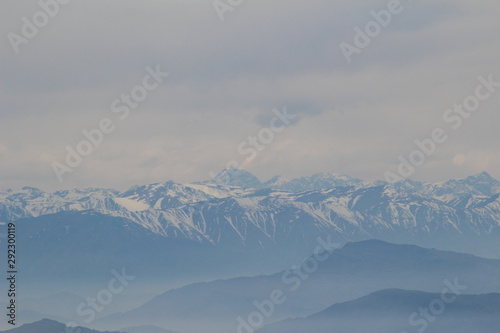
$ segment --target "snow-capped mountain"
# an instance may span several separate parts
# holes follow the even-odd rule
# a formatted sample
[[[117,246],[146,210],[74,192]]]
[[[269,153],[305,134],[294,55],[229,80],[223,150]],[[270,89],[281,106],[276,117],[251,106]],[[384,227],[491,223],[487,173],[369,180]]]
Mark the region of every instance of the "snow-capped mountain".
[[[499,247],[497,239],[500,229],[500,183],[485,172],[462,179],[433,184],[408,181],[392,184],[381,182],[369,182],[343,175],[321,174],[290,180],[277,176],[264,183],[246,170],[229,169],[223,171],[212,180],[200,183],[179,184],[172,181],[135,187],[123,192],[107,189],[93,189],[62,191],[48,193],[34,188],[26,187],[19,191],[9,190],[0,191],[0,218],[5,221],[69,211],[82,211],[91,210],[107,216],[125,218],[161,236],[206,242],[228,249],[260,251],[270,249],[280,252],[303,254],[310,250],[319,235],[330,234],[339,242],[376,238],[399,242],[407,242],[453,250],[470,251],[480,255],[495,256]]]
[[[311,190],[317,190],[330,189],[336,187],[344,187],[348,186],[361,187],[366,187],[375,185],[380,183],[364,181],[360,179],[351,177],[346,175],[326,173],[318,173],[308,177],[299,178],[289,181],[283,183],[279,188],[293,192],[297,192]]]
[[[224,169],[211,180],[205,183],[210,183],[219,185],[224,186],[237,186],[249,188],[257,188],[261,186],[262,182],[254,175],[244,170],[232,167]]]
[[[0,190],[0,218],[4,221],[10,221],[25,217],[35,217],[65,211],[100,210],[114,210],[119,209],[114,199],[119,196],[120,192],[115,190],[105,189],[93,189],[95,188],[59,191],[52,193],[48,193],[36,188],[30,187],[25,187],[20,190],[15,191],[10,189],[6,190]]]

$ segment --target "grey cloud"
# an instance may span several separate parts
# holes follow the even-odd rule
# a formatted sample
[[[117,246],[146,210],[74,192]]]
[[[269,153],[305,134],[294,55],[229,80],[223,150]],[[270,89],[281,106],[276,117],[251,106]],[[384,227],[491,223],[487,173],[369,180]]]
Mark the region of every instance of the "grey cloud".
[[[269,124],[273,108],[285,108],[298,116],[287,130],[279,134],[247,167],[263,179],[282,173],[289,178],[321,171],[341,172],[372,179],[381,178],[385,170],[394,167],[399,155],[411,152],[414,139],[424,137],[436,126],[443,126],[442,112],[472,92],[478,75],[493,73],[500,79],[498,61],[500,50],[495,43],[499,10],[494,0],[475,3],[448,0],[404,2],[407,8],[348,65],[343,57],[338,43],[352,39],[354,26],[361,26],[371,19],[370,11],[383,9],[388,1],[380,0],[363,2],[318,0],[304,2],[298,0],[246,1],[227,16],[224,22],[219,21],[210,1],[118,1],[76,0],[66,6],[16,56],[5,37],[8,32],[20,30],[22,16],[30,16],[39,8],[36,1],[5,0],[0,15],[1,48],[0,87],[0,181],[3,187],[37,186],[48,189],[94,186],[125,188],[134,184],[172,179],[185,181],[206,179],[210,170],[217,171],[231,160],[246,160],[237,150],[239,143]],[[495,106],[499,97],[495,95],[449,139],[414,177],[436,180],[485,170],[499,178],[500,154],[495,146],[499,116]],[[62,185],[58,183],[50,167],[50,161],[63,159],[66,145],[75,145],[83,138],[81,130],[94,128],[104,116],[115,121],[116,129]],[[146,68],[157,64],[170,73],[168,79],[122,122],[110,111],[111,102],[141,82]],[[452,160],[459,153],[465,158]]]

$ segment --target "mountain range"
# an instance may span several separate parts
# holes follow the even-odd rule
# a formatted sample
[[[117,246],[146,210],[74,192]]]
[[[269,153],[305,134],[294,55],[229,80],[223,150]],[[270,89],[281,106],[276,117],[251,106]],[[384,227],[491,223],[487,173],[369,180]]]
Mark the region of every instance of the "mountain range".
[[[29,324],[25,324],[19,327],[0,332],[11,333],[84,333],[177,333],[150,325],[146,326],[131,327],[122,329],[118,332],[105,332],[93,330],[83,327],[70,327],[62,323],[48,319],[43,319]]]
[[[192,267],[211,267],[201,279],[271,272],[286,267],[310,254],[319,236],[329,235],[337,244],[374,238],[397,243],[406,243],[476,254],[485,257],[498,258],[500,251],[500,202],[499,195],[500,183],[485,172],[463,179],[431,184],[408,181],[393,184],[365,181],[344,175],[320,174],[288,181],[279,176],[263,183],[245,170],[227,168],[210,181],[182,184],[171,181],[134,187],[124,192],[108,189],[77,189],[48,193],[28,186],[20,190],[0,190],[0,221],[16,221],[19,229],[19,241],[25,244],[23,262],[28,272],[48,281],[96,278],[96,271],[106,275],[115,266],[125,265],[153,276],[163,276],[168,265],[154,264],[162,261],[178,267],[170,278],[181,280],[192,274]],[[76,263],[86,263],[84,272]]]
[[[111,313],[133,311],[125,319],[149,316],[135,315],[148,307],[148,299],[164,291],[169,294],[152,300],[171,308],[173,313],[182,308],[186,322],[195,321],[191,315],[198,308],[208,318],[221,310],[221,323],[233,320],[225,315],[247,309],[254,297],[263,293],[259,280],[279,283],[279,272],[299,264],[313,252],[320,238],[340,247],[347,244],[342,250],[362,248],[365,240],[377,239],[396,244],[414,244],[422,247],[469,253],[488,258],[500,258],[500,182],[485,173],[439,183],[423,183],[408,180],[392,184],[380,181],[371,182],[343,175],[325,173],[290,180],[277,176],[263,182],[249,172],[238,169],[226,169],[209,181],[180,184],[172,181],[133,187],[123,192],[111,189],[74,189],[50,193],[29,186],[19,190],[0,190],[0,229],[4,229],[8,221],[16,223],[19,252],[20,286],[29,299],[24,299],[24,311],[33,319],[50,318],[60,320],[80,319],[73,310],[80,296],[68,296],[48,307],[40,306],[40,299],[70,291],[77,295],[93,295],[109,281],[113,271],[125,270],[137,278],[114,302],[96,317],[106,329],[106,320],[114,324],[109,329],[156,324],[154,320],[146,321],[134,320],[119,327],[111,317]],[[392,252],[403,251],[397,247],[380,254],[375,242],[362,255],[352,254],[336,262],[335,267],[346,267],[348,273],[337,275],[339,286],[331,289],[328,283],[331,274],[317,274],[317,289],[300,289],[309,291],[278,311],[277,319],[311,315],[339,301],[349,301],[383,289],[395,288],[436,292],[435,282],[450,274],[433,274],[432,283],[423,271],[439,272],[440,255],[425,259],[420,271],[407,266],[408,275],[402,280],[389,275],[370,281],[370,259],[392,272],[392,265],[403,265],[408,258],[403,257],[396,263],[381,262],[377,257],[359,262],[353,259],[368,256],[370,251],[388,259]],[[488,287],[475,292],[500,292],[490,277],[499,274],[486,263],[468,265],[466,259],[460,259],[446,271],[466,276],[464,272],[454,269],[467,267],[474,272],[485,272],[485,277],[471,279],[473,285]],[[259,276],[258,280],[240,278],[247,282],[240,284],[231,279],[240,276]],[[211,280],[220,282],[205,285],[208,289],[198,290],[195,283]],[[160,326],[182,332],[183,324],[171,326],[162,322]],[[228,288],[249,290],[242,294],[227,294]],[[421,276],[421,284],[400,283]],[[190,285],[177,299],[176,288]],[[366,269],[356,271],[348,262],[357,263]],[[232,305],[223,311],[224,304]],[[152,306],[147,312],[155,313]]]
[[[39,321],[4,331],[0,332],[11,333],[62,333],[66,332],[77,333],[125,333],[123,332],[103,332],[97,331],[82,327],[69,327],[59,322],[52,320],[44,319]]]
[[[495,293],[476,295],[461,295],[448,305],[442,301],[442,295],[438,293],[428,293],[417,291],[410,291],[395,289],[388,289],[379,291],[352,301],[336,304],[316,314],[303,318],[286,320],[266,327],[257,331],[257,333],[301,333],[305,332],[326,333],[368,332],[375,333],[425,332],[434,333],[491,333],[500,331],[500,294]],[[420,308],[427,312],[420,312]]]
[[[289,318],[310,316],[325,310],[334,304],[349,302],[381,290],[397,288],[412,291],[418,290],[430,293],[438,293],[448,286],[456,286],[462,294],[500,293],[500,260],[485,259],[465,254],[423,248],[412,245],[398,245],[376,240],[347,243],[342,249],[333,250],[324,260],[315,262],[314,255],[300,264],[270,275],[242,277],[190,284],[184,287],[171,289],[130,311],[110,315],[97,321],[96,327],[109,329],[126,325],[142,325],[149,324],[185,333],[206,332],[237,332],[239,323],[257,311],[273,313],[261,324],[268,324]],[[283,301],[271,306],[269,301],[276,290],[281,291]],[[407,301],[408,308],[418,308],[420,303],[409,297]],[[381,305],[392,302],[392,298],[381,295]],[[275,332],[284,332],[295,324],[282,329]],[[406,308],[401,308],[402,313],[411,314]],[[496,294],[495,300],[500,302],[500,295]],[[305,332],[309,330],[303,329],[292,332]],[[365,330],[355,330],[351,332],[362,332]],[[376,310],[375,302],[371,310]],[[316,331],[312,326],[309,331]],[[475,306],[472,298],[470,303]]]
[[[263,183],[247,171],[227,168],[210,181],[182,184],[171,181],[134,187],[124,192],[110,189],[79,189],[59,191],[52,193],[29,187],[18,190],[0,190],[0,220],[4,222],[59,214],[91,212],[132,222],[153,234],[170,239],[187,240],[202,244],[209,243],[220,249],[253,253],[272,252],[284,260],[305,256],[310,252],[318,235],[329,234],[340,243],[376,238],[394,242],[415,244],[472,253],[487,257],[498,257],[500,246],[496,240],[500,233],[500,183],[485,172],[462,179],[433,184],[409,181],[392,184],[379,181],[369,182],[343,175],[325,173],[291,180],[275,177]]]

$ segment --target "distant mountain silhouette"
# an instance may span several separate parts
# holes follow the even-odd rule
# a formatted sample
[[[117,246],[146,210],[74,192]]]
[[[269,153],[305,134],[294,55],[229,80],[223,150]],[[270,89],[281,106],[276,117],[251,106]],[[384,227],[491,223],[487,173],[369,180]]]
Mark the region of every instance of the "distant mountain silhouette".
[[[178,333],[173,331],[172,331],[161,328],[154,326],[147,325],[145,326],[140,326],[125,328],[119,330],[128,333]]]
[[[363,332],[378,333],[390,333],[413,332],[420,330],[427,333],[491,333],[500,332],[500,294],[466,295],[459,295],[455,300],[448,304],[441,301],[442,295],[438,293],[430,293],[392,289],[376,292],[364,297],[352,301],[336,304],[318,313],[305,318],[288,320],[269,325],[257,331],[257,333],[303,333],[307,332],[322,333],[359,333]],[[428,317],[420,314],[420,309],[427,310]]]
[[[235,331],[237,322],[236,318],[240,316],[244,317],[256,309],[253,302],[266,300],[274,289],[284,290],[287,299],[284,304],[277,306],[270,320],[274,321],[292,317],[310,315],[338,302],[349,301],[383,289],[394,288],[438,292],[442,290],[445,279],[467,285],[467,293],[500,292],[500,260],[485,259],[465,254],[427,249],[412,245],[399,245],[377,240],[369,240],[360,242],[349,243],[339,250],[334,251],[325,261],[318,263],[317,268],[303,279],[293,271],[285,271],[272,275],[226,279],[205,283],[198,283],[171,290],[158,296],[136,309],[122,314],[114,314],[97,321],[102,327],[113,328],[119,323],[131,326],[149,324],[161,326],[183,332],[200,332]]]
[[[60,323],[52,320],[45,319],[43,320],[29,324],[25,324],[19,327],[8,330],[1,332],[8,333],[61,333],[70,332],[91,333],[126,333],[124,332],[105,332],[97,331],[81,327],[76,328],[72,329],[68,329],[65,324]]]

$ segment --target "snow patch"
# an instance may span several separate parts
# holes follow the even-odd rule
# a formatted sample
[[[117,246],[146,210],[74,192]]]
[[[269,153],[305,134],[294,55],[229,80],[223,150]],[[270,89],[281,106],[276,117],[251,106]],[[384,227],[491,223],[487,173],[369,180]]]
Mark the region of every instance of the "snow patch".
[[[161,198],[155,203],[154,208],[157,209],[161,209],[161,205],[164,199],[165,198]]]
[[[201,191],[211,196],[218,198],[225,198],[229,195],[221,190],[206,186],[197,184],[186,184],[185,186],[196,190]]]
[[[127,198],[114,198],[113,200],[119,205],[125,208],[130,211],[143,211],[147,210],[151,207],[150,206],[142,202],[137,201]]]

